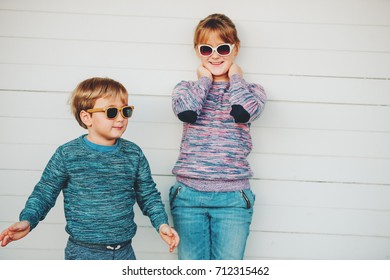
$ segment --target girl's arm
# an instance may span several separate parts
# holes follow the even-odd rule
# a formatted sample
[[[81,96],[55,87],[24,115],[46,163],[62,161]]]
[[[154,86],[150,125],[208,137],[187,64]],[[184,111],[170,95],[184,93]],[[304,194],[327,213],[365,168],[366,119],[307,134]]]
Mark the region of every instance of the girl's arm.
[[[234,118],[236,123],[250,123],[259,117],[262,112],[264,108],[267,97],[263,87],[257,84],[250,84],[245,81],[242,77],[242,72],[240,68],[234,64],[233,64],[230,72],[229,70],[230,82],[230,90],[231,94],[230,98],[230,102],[232,106],[232,109],[230,113]]]
[[[196,81],[183,81],[178,84],[174,89],[172,99],[172,107],[175,114],[181,121],[190,123],[194,123],[199,115],[201,111],[209,90],[211,86],[212,82],[208,76],[202,76]]]

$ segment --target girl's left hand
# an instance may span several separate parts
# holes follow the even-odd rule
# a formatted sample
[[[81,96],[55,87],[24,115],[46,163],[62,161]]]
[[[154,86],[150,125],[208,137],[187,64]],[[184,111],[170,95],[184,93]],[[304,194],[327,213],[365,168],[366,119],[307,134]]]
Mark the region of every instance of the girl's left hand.
[[[243,72],[241,68],[241,67],[234,63],[233,63],[230,68],[228,74],[229,78],[231,78],[234,74],[238,74],[241,78],[243,76]]]

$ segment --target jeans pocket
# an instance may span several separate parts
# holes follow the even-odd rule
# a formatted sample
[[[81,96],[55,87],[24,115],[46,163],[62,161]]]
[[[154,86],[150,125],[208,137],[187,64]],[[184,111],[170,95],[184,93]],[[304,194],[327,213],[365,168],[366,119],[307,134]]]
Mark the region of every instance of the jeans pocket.
[[[243,199],[245,202],[247,210],[248,209],[253,208],[255,201],[255,196],[253,192],[249,189],[245,189],[247,190],[242,190],[240,191]]]
[[[173,204],[181,189],[182,188],[180,183],[177,183],[171,187],[169,193],[169,198],[170,204],[171,210],[173,205]]]

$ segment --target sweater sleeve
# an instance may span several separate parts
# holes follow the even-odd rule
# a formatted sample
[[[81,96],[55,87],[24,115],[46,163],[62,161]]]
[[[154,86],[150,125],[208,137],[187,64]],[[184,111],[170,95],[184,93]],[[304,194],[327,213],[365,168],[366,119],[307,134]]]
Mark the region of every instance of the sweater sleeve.
[[[168,224],[168,218],[165,209],[163,202],[162,204],[161,196],[156,187],[156,185],[152,178],[150,169],[149,164],[147,160],[142,151],[140,151],[140,155],[138,168],[137,173],[136,186],[135,184],[137,202],[141,210],[144,215],[148,216],[154,228],[158,231],[160,226],[163,224]]]
[[[20,214],[19,219],[20,221],[25,220],[29,221],[31,230],[35,228],[38,224],[38,223],[44,219],[50,210],[55,204],[57,198],[68,178],[66,170],[63,162],[60,148],[59,147],[48,163],[42,175],[40,180],[36,185],[32,193],[29,197],[25,205],[25,207]]]
[[[238,75],[233,75],[230,80],[230,90],[231,94],[230,99],[230,103],[232,107],[231,115],[235,117],[236,122],[241,122],[250,123],[258,118],[261,114],[264,108],[267,97],[263,87],[257,84],[250,84],[246,82],[243,78]],[[248,115],[244,117],[244,121],[237,121],[238,115],[244,115]]]
[[[184,122],[195,122],[201,111],[204,103],[207,97],[207,94],[210,88],[212,83],[210,79],[206,77],[202,77],[197,81],[183,81],[178,84],[173,90],[172,103],[173,110],[175,114],[178,118]]]

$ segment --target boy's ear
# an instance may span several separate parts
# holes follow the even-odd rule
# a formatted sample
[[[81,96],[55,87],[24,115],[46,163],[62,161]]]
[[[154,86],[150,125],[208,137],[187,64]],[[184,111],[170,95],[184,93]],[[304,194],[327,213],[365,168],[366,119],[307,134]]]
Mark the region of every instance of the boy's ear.
[[[91,118],[91,114],[87,112],[84,110],[83,109],[80,113],[80,118],[83,123],[88,127],[90,127],[92,124]]]

